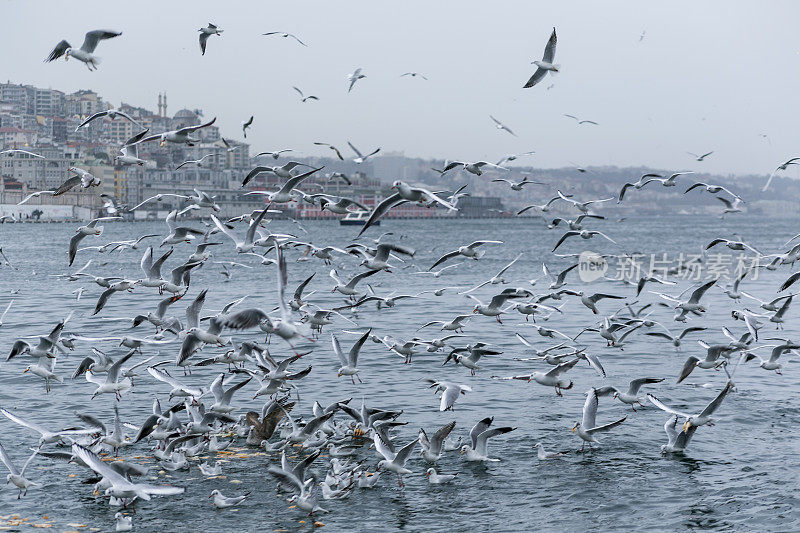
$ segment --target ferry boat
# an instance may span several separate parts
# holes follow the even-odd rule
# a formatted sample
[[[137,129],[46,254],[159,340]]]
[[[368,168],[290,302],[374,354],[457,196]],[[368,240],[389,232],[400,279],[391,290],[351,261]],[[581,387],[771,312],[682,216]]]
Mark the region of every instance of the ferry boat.
[[[348,225],[361,226],[365,225],[369,217],[369,211],[357,210],[359,211],[352,211],[344,217],[339,220],[340,225]],[[377,220],[371,225],[379,226],[381,221]]]

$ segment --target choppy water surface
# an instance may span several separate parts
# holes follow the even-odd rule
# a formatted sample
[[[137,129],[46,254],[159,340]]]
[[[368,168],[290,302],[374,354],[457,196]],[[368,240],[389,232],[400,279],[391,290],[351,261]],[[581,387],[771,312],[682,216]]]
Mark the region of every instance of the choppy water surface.
[[[477,377],[461,366],[442,366],[443,354],[418,354],[409,366],[380,344],[366,343],[359,362],[363,385],[335,377],[339,364],[330,347],[328,332],[347,328],[344,320],[327,329],[306,359],[314,366],[310,376],[299,382],[301,400],[292,414],[308,416],[314,399],[324,404],[351,396],[357,407],[364,396],[371,407],[405,410],[396,442],[405,443],[416,437],[419,427],[432,431],[455,418],[455,435],[464,435],[479,418],[495,416],[495,425],[515,425],[518,430],[492,440],[489,450],[503,461],[486,466],[467,463],[452,451],[439,462],[439,471],[460,473],[453,485],[431,488],[422,474],[428,466],[415,454],[404,490],[387,473],[375,490],[356,490],[348,499],[321,503],[332,512],[318,517],[331,530],[463,531],[490,524],[495,531],[618,529],[641,530],[703,528],[789,531],[800,528],[797,497],[800,450],[797,440],[800,405],[798,357],[785,354],[783,377],[749,365],[736,374],[737,391],[726,398],[714,427],[700,427],[685,455],[661,456],[666,414],[648,405],[637,413],[611,398],[601,398],[598,422],[629,416],[623,425],[605,436],[602,446],[591,452],[576,453],[582,442],[569,431],[579,417],[588,387],[613,384],[623,388],[632,377],[668,377],[666,381],[646,389],[673,405],[696,413],[724,387],[725,373],[698,369],[683,385],[674,381],[687,355],[704,355],[694,339],[723,343],[722,324],[742,333],[742,324],[729,318],[733,302],[714,287],[707,296],[710,309],[706,317],[692,322],[711,328],[689,339],[678,354],[668,342],[639,335],[622,350],[610,348],[594,333],[580,337],[601,358],[609,376],[604,380],[582,363],[569,373],[576,386],[562,397],[535,383],[495,381],[489,376],[522,374],[547,368],[546,364],[512,361],[526,353],[513,334],[520,331],[543,348],[553,343],[536,335],[518,315],[508,315],[501,326],[489,317],[475,316],[457,345],[481,340],[502,347],[503,355],[482,360]],[[0,244],[19,270],[0,269],[0,311],[12,297],[16,301],[0,330],[0,352],[7,353],[17,337],[44,335],[71,310],[76,311],[66,330],[92,336],[127,333],[130,323],[106,321],[88,316],[102,289],[88,282],[57,282],[56,274],[67,272],[67,243],[77,224],[0,225]],[[165,474],[151,468],[152,480],[188,487],[185,495],[137,503],[135,530],[296,530],[312,526],[278,494],[265,469],[279,457],[258,453],[246,458],[223,458],[224,479],[204,479],[195,466],[188,472]],[[379,294],[428,290],[451,285],[467,287],[486,280],[521,251],[524,255],[506,276],[519,287],[540,276],[542,259],[555,269],[568,266],[570,259],[556,259],[549,253],[562,230],[549,231],[538,221],[511,220],[439,221],[386,221],[379,231],[393,231],[398,242],[418,249],[410,262],[425,269],[443,252],[477,239],[500,239],[507,244],[489,247],[483,260],[466,262],[435,280],[402,265],[391,274],[381,273],[369,279]],[[798,230],[790,222],[740,217],[722,221],[716,218],[634,218],[601,226],[628,252],[694,254],[713,237],[737,233],[767,254],[776,250]],[[41,485],[19,501],[12,486],[0,489],[0,516],[16,515],[66,531],[83,524],[109,531],[115,512],[84,483],[87,469],[37,458],[28,476]],[[95,385],[69,377],[90,347],[86,343],[58,360],[57,372],[67,378],[47,395],[39,378],[21,373],[30,360],[22,357],[0,365],[0,405],[46,427],[57,428],[76,424],[75,410],[90,410],[109,423],[113,419],[112,396],[89,400]],[[177,316],[202,288],[209,287],[206,311],[246,294],[248,307],[275,308],[275,271],[249,258],[253,270],[235,269],[232,282],[224,282],[218,265],[208,264],[193,273],[190,293],[170,310]],[[440,297],[400,302],[392,309],[363,308],[353,320],[376,331],[409,340],[423,322],[470,312],[474,303],[450,290]],[[343,298],[332,295],[328,268],[317,259],[294,264],[301,251],[289,251],[290,289],[315,270],[312,301],[323,307],[339,305]],[[167,402],[168,389],[144,374],[119,405],[124,420],[137,424],[147,418],[154,395]],[[90,273],[138,278],[141,250],[110,255],[81,252],[72,271],[94,257]],[[306,222],[307,236],[289,221],[271,223],[272,232],[290,232],[318,244],[346,245],[358,229],[321,222]],[[115,294],[99,317],[128,317],[151,310],[160,298],[154,290],[138,287],[133,294]],[[421,380],[426,377],[455,380],[475,390],[458,400],[454,413],[438,413],[438,400]],[[38,437],[2,417],[0,435],[13,460],[21,464]],[[573,335],[597,319],[573,298],[548,325]],[[87,246],[166,230],[164,223],[108,224],[102,237],[84,239]],[[787,266],[743,283],[744,290],[768,300],[791,270]],[[227,494],[253,492],[245,505],[216,512],[207,495],[217,487]],[[570,240],[558,251],[578,252],[586,248],[611,254],[618,249],[606,242]],[[539,440],[550,450],[571,450],[563,460],[539,462],[531,446]],[[628,295],[632,301],[635,289],[612,282],[594,282],[583,289]],[[239,415],[263,404],[251,399],[257,384],[251,384],[235,397]],[[197,368],[185,382],[207,387],[222,367]],[[356,272],[358,260],[346,256],[335,263],[342,275]],[[195,249],[182,243],[167,264],[165,272]],[[224,238],[213,259],[235,259],[231,243]],[[657,309],[653,316],[677,331],[670,309]],[[135,462],[148,463],[146,446],[125,450]],[[792,307],[784,336],[800,338]],[[159,347],[162,358],[174,360],[179,344]],[[270,348],[276,359],[290,352],[279,339]],[[487,301],[500,287],[488,285],[474,294]],[[115,357],[125,353],[112,342],[97,345]],[[607,299],[598,305],[606,315],[620,307]],[[261,333],[234,333],[237,339],[262,339]],[[86,287],[80,303],[70,293],[80,286]],[[346,350],[356,337],[340,333]],[[639,299],[643,303],[659,299],[646,291]],[[374,466],[378,458],[371,450],[364,457]],[[141,325],[135,334],[151,333],[152,326]],[[775,330],[766,325],[761,336],[770,338]],[[157,353],[152,346],[134,360]],[[688,282],[665,290],[677,294]],[[202,355],[212,355],[220,349],[207,347]],[[532,290],[546,290],[542,280]],[[315,471],[324,476],[322,460]],[[439,333],[429,327],[426,338]],[[758,307],[746,301],[738,306]]]

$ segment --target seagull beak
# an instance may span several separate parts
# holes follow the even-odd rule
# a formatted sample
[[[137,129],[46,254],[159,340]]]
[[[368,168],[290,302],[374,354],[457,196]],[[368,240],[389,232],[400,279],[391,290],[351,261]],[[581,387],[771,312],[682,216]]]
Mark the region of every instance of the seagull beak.
[[[23,374],[28,372],[28,371],[31,369],[27,368],[23,371]]]
[[[690,421],[688,420],[683,424],[682,429],[682,430],[684,433],[688,432],[688,430],[691,426]]]

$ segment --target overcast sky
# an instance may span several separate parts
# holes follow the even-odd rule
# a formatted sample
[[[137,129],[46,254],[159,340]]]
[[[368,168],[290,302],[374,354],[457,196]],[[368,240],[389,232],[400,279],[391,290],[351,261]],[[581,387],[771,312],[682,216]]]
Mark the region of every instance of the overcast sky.
[[[215,115],[225,137],[241,138],[240,122],[252,114],[256,117],[247,139],[257,151],[289,147],[307,154],[328,154],[310,143],[319,140],[345,146],[348,139],[364,151],[378,147],[412,156],[495,161],[505,154],[536,150],[536,156],[525,162],[542,167],[578,165],[643,165],[673,169],[700,169],[717,173],[767,173],[787,158],[800,155],[797,103],[800,92],[800,2],[600,2],[370,1],[271,2],[170,1],[148,2],[0,0],[2,62],[0,74],[11,81],[65,90],[93,89],[116,105],[121,101],[155,110],[158,91],[167,91],[170,115],[182,108],[204,108],[207,119]],[[96,52],[104,61],[95,73],[76,61],[42,62],[62,37],[78,48],[86,31],[103,28],[124,32],[121,37],[101,43]],[[554,26],[559,34],[556,58],[563,71],[530,89],[522,89]],[[200,55],[197,29],[212,21],[225,31],[221,37],[211,36],[205,57]],[[366,75],[348,95],[346,75],[361,66]],[[309,47],[288,39],[261,36],[270,30],[296,33]],[[519,135],[518,139],[494,128],[488,115],[496,116]],[[600,126],[578,125],[563,113],[597,121]],[[696,163],[686,152],[713,152],[704,163]],[[293,85],[321,100],[301,103]],[[429,80],[399,76],[408,70],[423,73]]]

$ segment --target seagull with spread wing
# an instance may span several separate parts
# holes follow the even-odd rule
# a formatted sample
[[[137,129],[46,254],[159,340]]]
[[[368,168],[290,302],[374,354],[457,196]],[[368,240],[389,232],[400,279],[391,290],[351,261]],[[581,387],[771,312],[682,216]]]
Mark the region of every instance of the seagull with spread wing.
[[[117,32],[109,30],[95,30],[86,33],[83,43],[80,49],[76,49],[72,48],[69,42],[65,40],[60,41],[44,61],[51,62],[63,56],[65,57],[65,61],[71,57],[84,63],[90,71],[96,70],[101,59],[93,54],[100,41],[113,38],[121,35],[121,32]]]
[[[552,33],[545,48],[542,61],[532,61],[538,68],[523,87],[528,88],[532,87],[541,81],[545,77],[548,72],[554,74],[560,71],[560,65],[553,63],[557,41],[556,30],[554,27]]]

